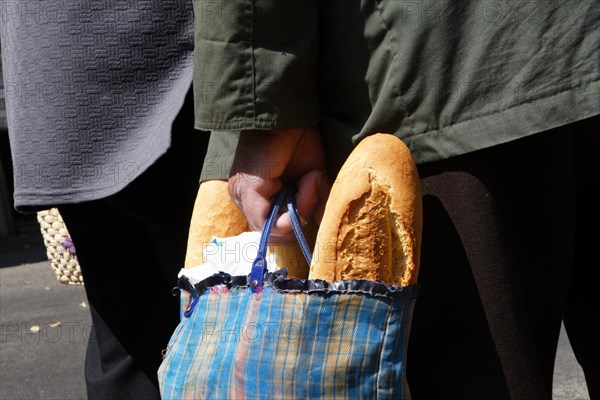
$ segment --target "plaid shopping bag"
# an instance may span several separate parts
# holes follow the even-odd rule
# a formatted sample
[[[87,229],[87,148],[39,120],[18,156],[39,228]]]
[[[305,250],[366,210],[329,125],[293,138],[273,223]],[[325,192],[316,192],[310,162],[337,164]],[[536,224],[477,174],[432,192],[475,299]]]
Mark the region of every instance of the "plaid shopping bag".
[[[231,276],[225,273],[216,274],[194,285],[185,277],[180,278],[178,285],[182,295],[182,318],[169,343],[165,357],[158,372],[162,399],[322,399],[326,398],[349,399],[411,399],[405,378],[406,347],[416,293],[416,286],[401,287],[363,280],[326,282],[321,280],[304,280],[288,277],[285,269],[266,274],[266,251],[269,234],[281,204],[286,200],[296,234],[308,259],[310,255],[299,225],[292,195],[281,192],[272,208],[261,237],[258,255],[248,276]]]

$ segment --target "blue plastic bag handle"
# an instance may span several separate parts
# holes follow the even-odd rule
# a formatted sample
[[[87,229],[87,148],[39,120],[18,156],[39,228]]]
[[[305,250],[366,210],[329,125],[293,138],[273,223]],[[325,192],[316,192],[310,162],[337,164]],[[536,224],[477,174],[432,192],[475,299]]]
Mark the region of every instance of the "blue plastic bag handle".
[[[312,253],[308,244],[304,236],[301,223],[299,219],[299,214],[296,206],[296,202],[295,197],[292,191],[288,191],[287,198],[286,197],[287,202],[288,214],[292,223],[292,227],[301,249],[307,263],[310,266],[312,258]]]
[[[250,274],[250,288],[253,293],[259,292],[264,283],[264,278],[267,266],[266,256],[270,234],[281,207],[286,203],[293,230],[306,260],[309,266],[312,258],[310,249],[305,239],[300,222],[293,191],[283,188],[276,196],[273,202],[264,225],[262,232],[256,259],[254,260]]]

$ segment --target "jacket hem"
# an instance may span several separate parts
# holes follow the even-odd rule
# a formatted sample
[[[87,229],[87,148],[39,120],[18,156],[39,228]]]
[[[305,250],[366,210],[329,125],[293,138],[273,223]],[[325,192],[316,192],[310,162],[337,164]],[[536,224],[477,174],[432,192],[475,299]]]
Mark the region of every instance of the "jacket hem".
[[[600,114],[600,99],[597,95],[600,91],[600,81],[596,80],[581,87],[577,87],[552,95],[521,104],[511,108],[453,124],[442,128],[411,135],[397,134],[407,145],[412,151],[417,165],[445,159],[505,143],[592,117]],[[552,104],[552,109],[546,110],[547,104]]]

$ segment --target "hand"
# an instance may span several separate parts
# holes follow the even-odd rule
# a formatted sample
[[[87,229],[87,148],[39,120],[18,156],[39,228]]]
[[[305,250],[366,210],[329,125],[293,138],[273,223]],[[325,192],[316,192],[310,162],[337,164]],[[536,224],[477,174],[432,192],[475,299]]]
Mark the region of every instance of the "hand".
[[[311,126],[306,128],[272,131],[245,131],[241,133],[228,186],[230,196],[236,205],[244,212],[251,228],[258,231],[262,229],[274,195],[284,186],[295,188],[297,206],[301,221],[304,225],[313,218],[320,224],[330,188],[325,169],[323,151],[317,126]],[[278,217],[272,230],[270,242],[275,244],[288,243],[294,240],[290,219],[285,212]]]

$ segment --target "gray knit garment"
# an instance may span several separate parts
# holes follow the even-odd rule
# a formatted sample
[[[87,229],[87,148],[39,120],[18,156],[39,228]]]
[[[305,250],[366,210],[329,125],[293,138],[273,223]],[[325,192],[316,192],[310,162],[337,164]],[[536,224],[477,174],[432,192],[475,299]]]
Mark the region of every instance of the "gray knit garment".
[[[1,3],[1,38],[9,133],[15,176],[15,207],[21,211],[30,211],[66,203],[74,203],[106,197],[122,189],[155,161],[170,145],[171,125],[182,105],[192,80],[193,13],[191,0],[68,0],[56,2],[16,0]]]

